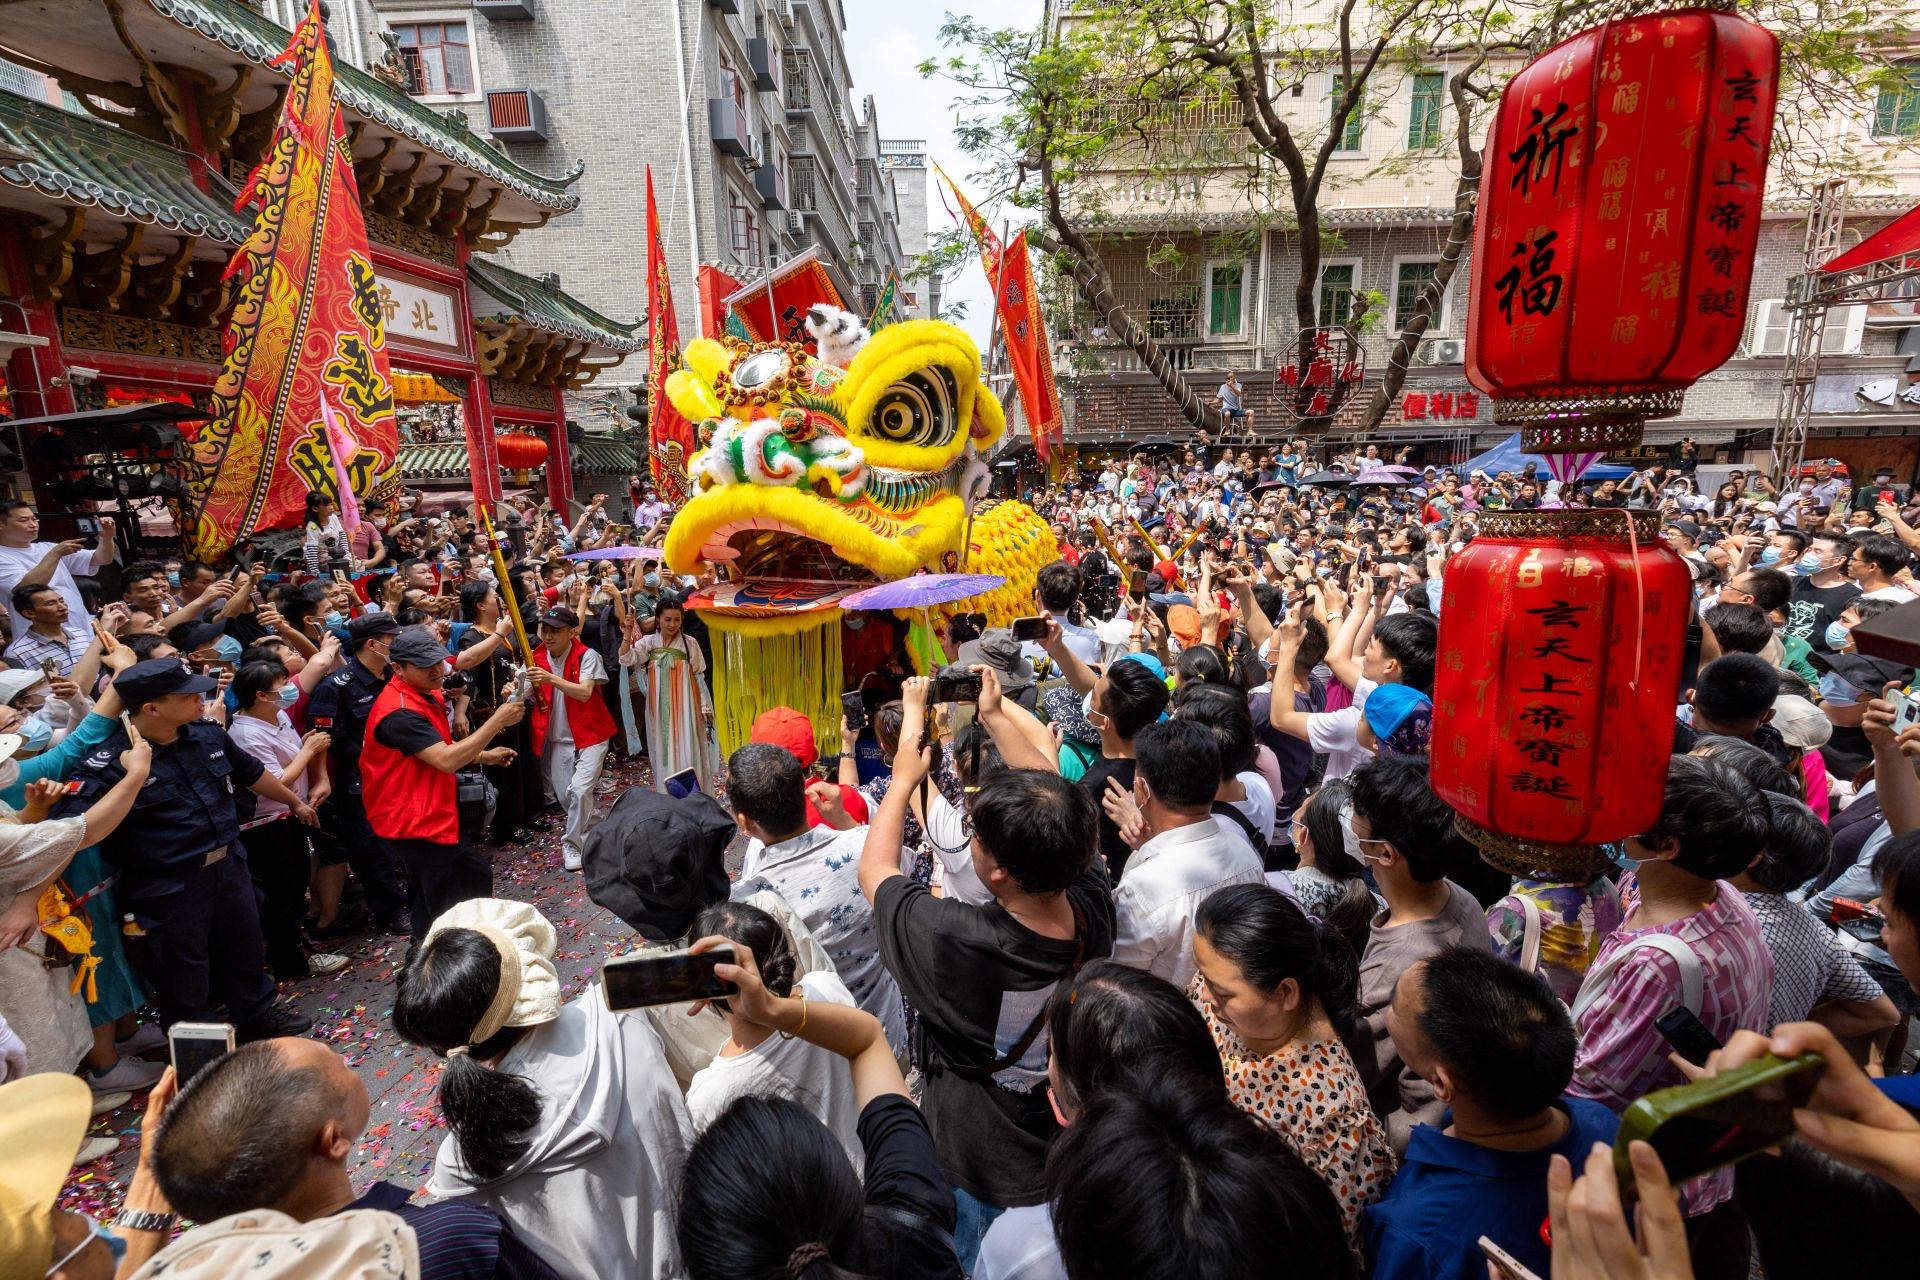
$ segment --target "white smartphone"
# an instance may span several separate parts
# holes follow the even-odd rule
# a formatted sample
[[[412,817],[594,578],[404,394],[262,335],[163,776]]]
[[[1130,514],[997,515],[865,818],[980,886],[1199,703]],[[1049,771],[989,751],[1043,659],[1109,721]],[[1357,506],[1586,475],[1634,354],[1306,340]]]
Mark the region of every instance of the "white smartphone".
[[[168,1032],[169,1052],[178,1087],[184,1088],[190,1080],[220,1057],[232,1051],[235,1046],[235,1027],[229,1023],[205,1023],[182,1022],[173,1024]]]
[[[1497,1271],[1512,1280],[1542,1280],[1539,1276],[1486,1236],[1482,1234],[1477,1243],[1483,1254]]]

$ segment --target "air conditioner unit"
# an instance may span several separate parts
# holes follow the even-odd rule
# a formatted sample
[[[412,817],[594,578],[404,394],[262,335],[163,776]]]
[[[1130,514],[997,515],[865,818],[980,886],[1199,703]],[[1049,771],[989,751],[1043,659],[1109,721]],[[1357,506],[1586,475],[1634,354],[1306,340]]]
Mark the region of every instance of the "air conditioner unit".
[[[1421,342],[1414,355],[1412,364],[1426,367],[1464,364],[1465,340],[1457,338],[1429,338]]]

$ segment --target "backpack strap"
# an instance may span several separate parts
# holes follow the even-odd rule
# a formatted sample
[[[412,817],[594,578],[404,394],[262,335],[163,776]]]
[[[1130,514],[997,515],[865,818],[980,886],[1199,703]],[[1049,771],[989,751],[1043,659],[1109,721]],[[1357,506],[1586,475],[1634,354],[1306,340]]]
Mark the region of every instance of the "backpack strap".
[[[1653,933],[1634,940],[1614,953],[1607,961],[1588,972],[1576,997],[1572,1011],[1576,1024],[1604,989],[1609,976],[1633,953],[1642,950],[1659,950],[1675,961],[1681,980],[1681,1004],[1697,1017],[1702,1013],[1704,979],[1703,968],[1697,955],[1687,943],[1672,935]]]
[[[1245,835],[1250,845],[1257,851],[1264,851],[1267,842],[1249,818],[1230,802],[1216,800],[1211,807],[1211,811],[1214,815],[1225,816],[1233,820]]]
[[[1052,1001],[1048,1001],[1006,1052],[981,1068],[962,1068],[948,1063],[948,1068],[963,1077],[978,1083],[992,1084],[994,1076],[1019,1062],[1029,1050],[1048,1021]],[[1069,898],[1074,920],[1075,953],[1067,968],[1055,983],[1072,981],[1085,962],[1088,928],[1080,907]]]

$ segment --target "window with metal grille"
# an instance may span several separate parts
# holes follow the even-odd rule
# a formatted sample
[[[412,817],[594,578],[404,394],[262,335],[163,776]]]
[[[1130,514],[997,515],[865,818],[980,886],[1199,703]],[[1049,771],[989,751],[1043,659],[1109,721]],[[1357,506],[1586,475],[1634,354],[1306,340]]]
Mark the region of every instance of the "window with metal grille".
[[[811,211],[816,209],[816,162],[812,156],[793,156],[787,174],[789,185],[790,208],[797,211]]]
[[[1402,262],[1397,266],[1394,302],[1394,326],[1396,330],[1404,329],[1414,312],[1422,292],[1436,277],[1438,263],[1433,261]],[[1429,332],[1444,331],[1446,315],[1445,298],[1443,294],[1440,307],[1435,313]]]
[[[1321,270],[1317,320],[1321,326],[1334,326],[1347,323],[1351,316],[1353,305],[1357,265],[1349,262],[1324,265]]]
[[[476,90],[468,27],[464,21],[440,22],[394,23],[392,28],[408,80],[408,92],[417,95],[468,95]]]
[[[1210,263],[1207,270],[1208,308],[1208,337],[1234,337],[1242,332],[1244,320],[1245,284],[1245,263]]]
[[[1880,86],[1876,100],[1874,134],[1881,137],[1913,137],[1920,134],[1920,63],[1900,65],[1889,69],[1898,82]]]
[[[1438,148],[1442,143],[1444,132],[1443,117],[1446,79],[1445,74],[1421,72],[1411,76],[1412,88],[1407,145],[1409,149],[1420,150]]]
[[[811,107],[810,54],[804,50],[788,50],[783,54],[784,72],[784,98],[786,108],[790,110],[803,110]]]
[[[752,209],[740,195],[729,187],[729,213],[731,244],[734,253],[744,255],[749,262],[759,257],[759,227]]]

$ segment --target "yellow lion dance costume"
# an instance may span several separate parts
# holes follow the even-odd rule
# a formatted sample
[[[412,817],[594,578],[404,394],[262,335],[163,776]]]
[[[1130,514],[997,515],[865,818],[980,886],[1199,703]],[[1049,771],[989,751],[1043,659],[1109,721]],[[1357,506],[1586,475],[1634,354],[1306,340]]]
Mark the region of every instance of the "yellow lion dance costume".
[[[1001,588],[941,610],[985,613],[995,627],[1031,611],[1034,578],[1060,554],[1050,527],[1023,503],[986,500],[989,455],[1005,433],[1004,410],[982,379],[979,352],[965,332],[942,321],[913,320],[892,324],[869,337],[845,370],[817,360],[801,344],[695,340],[665,387],[673,406],[695,425],[701,447],[689,461],[689,499],[675,517],[663,545],[666,563],[676,573],[691,575],[715,566],[722,579],[690,601],[716,633],[715,687],[720,743],[726,751],[744,741],[754,713],[773,705],[789,705],[808,713],[823,741],[837,744],[840,683],[840,599],[861,588],[926,570],[996,573],[1007,579]]]

